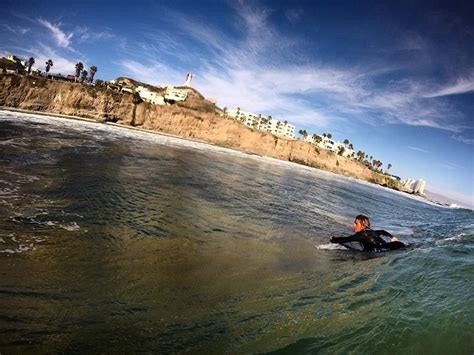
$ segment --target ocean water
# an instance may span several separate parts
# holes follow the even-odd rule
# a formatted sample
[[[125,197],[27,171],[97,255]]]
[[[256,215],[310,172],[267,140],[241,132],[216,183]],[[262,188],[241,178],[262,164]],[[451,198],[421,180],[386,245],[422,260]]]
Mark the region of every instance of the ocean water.
[[[383,188],[298,165],[193,142],[102,125],[0,111],[0,353],[166,353],[179,352],[222,353],[253,353],[472,354],[474,350],[474,211],[463,209],[443,208]],[[328,243],[328,237],[349,235],[354,216],[361,213],[370,216],[373,227],[394,233],[409,246],[408,250],[375,254],[348,251]]]

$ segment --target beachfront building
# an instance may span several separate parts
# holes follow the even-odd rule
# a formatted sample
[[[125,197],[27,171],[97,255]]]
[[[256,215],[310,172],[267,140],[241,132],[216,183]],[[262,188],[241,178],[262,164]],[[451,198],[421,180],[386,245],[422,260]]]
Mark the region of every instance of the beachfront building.
[[[156,105],[165,105],[164,97],[161,95],[155,92],[151,91],[147,88],[142,86],[137,86],[136,91],[139,95],[142,100]]]
[[[183,90],[177,89],[171,86],[167,86],[165,90],[165,94],[164,97],[166,100],[175,102],[178,101],[182,101],[186,100],[187,96],[187,92]]]
[[[304,141],[308,142],[320,148],[324,149],[329,150],[337,154],[342,151],[341,155],[347,158],[352,158],[354,151],[351,149],[347,148],[345,144],[340,142],[335,141],[325,136],[321,136],[314,134],[308,135],[304,138]]]
[[[290,124],[286,121],[282,121],[270,118],[272,116],[265,116],[241,110],[237,108],[238,109],[227,109],[227,115],[233,118],[237,121],[242,123],[248,127],[271,133],[276,136],[293,139],[295,138],[295,126]]]

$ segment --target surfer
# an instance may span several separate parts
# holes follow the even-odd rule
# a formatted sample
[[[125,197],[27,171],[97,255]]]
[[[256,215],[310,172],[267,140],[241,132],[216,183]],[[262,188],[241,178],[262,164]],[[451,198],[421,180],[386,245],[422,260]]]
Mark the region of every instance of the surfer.
[[[405,247],[405,244],[401,242],[394,236],[384,230],[372,230],[370,227],[370,223],[369,218],[363,215],[358,215],[355,219],[353,226],[354,235],[347,237],[331,237],[329,242],[340,244],[350,249],[367,251],[392,250],[399,249]],[[390,238],[389,242],[385,241],[381,236],[384,236]]]

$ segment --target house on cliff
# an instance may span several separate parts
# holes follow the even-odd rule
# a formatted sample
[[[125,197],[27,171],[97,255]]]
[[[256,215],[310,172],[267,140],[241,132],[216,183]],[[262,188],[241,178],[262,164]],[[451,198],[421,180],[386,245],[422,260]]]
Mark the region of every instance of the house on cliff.
[[[236,109],[231,109],[227,110],[227,115],[233,118],[237,121],[242,123],[248,127],[271,133],[276,136],[292,139],[295,139],[295,126],[290,124],[286,121],[282,121],[270,118],[272,116],[264,116],[250,112],[242,111],[238,108]]]

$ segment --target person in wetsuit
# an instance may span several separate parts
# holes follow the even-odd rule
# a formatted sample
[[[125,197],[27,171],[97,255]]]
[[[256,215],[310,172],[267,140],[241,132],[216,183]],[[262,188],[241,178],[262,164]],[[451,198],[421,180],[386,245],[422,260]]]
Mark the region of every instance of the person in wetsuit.
[[[358,215],[355,219],[353,226],[354,235],[347,237],[331,237],[329,242],[338,243],[350,249],[369,251],[379,251],[399,249],[405,247],[405,244],[397,240],[397,238],[384,230],[372,230],[370,227],[370,223],[369,218],[363,215]],[[385,236],[390,238],[390,242],[386,242],[381,236]]]

